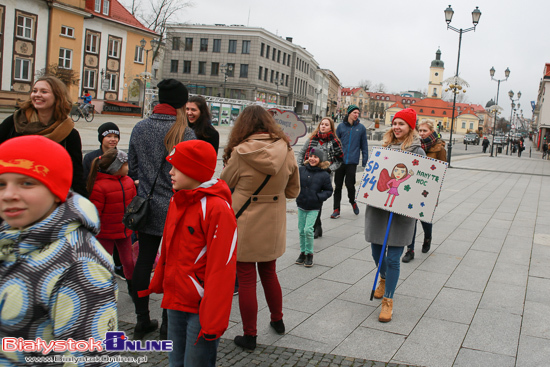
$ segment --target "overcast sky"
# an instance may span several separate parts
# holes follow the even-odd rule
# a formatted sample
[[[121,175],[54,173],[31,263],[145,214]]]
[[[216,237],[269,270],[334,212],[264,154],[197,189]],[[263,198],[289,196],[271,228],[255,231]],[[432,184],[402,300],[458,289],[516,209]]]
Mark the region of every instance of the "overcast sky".
[[[237,24],[261,27],[283,37],[293,37],[293,42],[305,48],[312,53],[322,68],[332,69],[344,87],[355,86],[364,79],[385,85],[388,92],[426,89],[429,77],[429,67],[439,46],[445,66],[445,79],[454,75],[456,71],[459,33],[446,29],[444,12],[450,1],[432,0],[401,0],[383,1],[361,0],[277,0],[273,1],[255,0],[196,0],[194,5],[178,17],[177,21],[195,24]],[[503,116],[509,119],[511,103],[507,94],[510,89],[523,92],[520,102],[525,118],[531,118],[531,100],[535,102],[545,63],[550,61],[550,43],[545,36],[549,28],[550,0],[505,1],[499,0],[461,0],[449,3],[455,12],[451,26],[465,29],[472,26],[471,13],[477,5],[482,13],[477,30],[463,34],[459,75],[471,85],[466,94],[469,102],[483,105],[496,96],[497,82],[491,81],[489,70],[494,65],[496,78],[504,79],[504,71],[508,66],[511,71],[508,81],[501,83],[499,103],[504,109]]]

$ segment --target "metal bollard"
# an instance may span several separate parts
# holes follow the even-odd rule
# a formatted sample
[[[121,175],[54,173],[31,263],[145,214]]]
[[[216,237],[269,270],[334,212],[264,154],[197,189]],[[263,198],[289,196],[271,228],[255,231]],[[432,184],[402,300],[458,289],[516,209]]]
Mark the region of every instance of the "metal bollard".
[[[531,159],[532,150],[531,146],[530,149],[529,156]]]

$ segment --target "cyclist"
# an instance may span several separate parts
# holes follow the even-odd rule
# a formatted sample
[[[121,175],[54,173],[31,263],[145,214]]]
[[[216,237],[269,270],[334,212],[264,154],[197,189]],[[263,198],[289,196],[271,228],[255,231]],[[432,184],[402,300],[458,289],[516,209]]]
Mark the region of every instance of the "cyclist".
[[[84,95],[80,97],[83,101],[83,102],[80,107],[84,113],[88,113],[91,106],[92,97],[88,90],[84,90]]]

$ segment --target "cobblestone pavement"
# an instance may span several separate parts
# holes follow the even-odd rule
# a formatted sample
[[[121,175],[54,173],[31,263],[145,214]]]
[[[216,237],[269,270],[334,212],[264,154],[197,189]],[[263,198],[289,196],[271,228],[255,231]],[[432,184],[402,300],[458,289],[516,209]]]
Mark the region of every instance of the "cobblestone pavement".
[[[411,365],[388,363],[365,360],[365,359],[349,357],[331,354],[319,353],[289,348],[264,345],[258,345],[254,352],[245,351],[241,348],[235,345],[232,340],[221,338],[218,350],[217,367],[246,367],[250,366],[267,367],[289,367],[293,366],[300,367],[341,367],[406,367]],[[147,362],[142,365],[150,366],[169,366],[168,353],[154,352],[146,352]],[[125,331],[127,335],[131,337],[133,328],[133,324],[122,321],[119,324],[119,330]],[[151,339],[159,339],[159,333],[157,331],[147,336]],[[143,356],[143,353],[125,353],[124,356],[132,356],[134,357]],[[121,363],[121,365],[136,365],[129,363]]]

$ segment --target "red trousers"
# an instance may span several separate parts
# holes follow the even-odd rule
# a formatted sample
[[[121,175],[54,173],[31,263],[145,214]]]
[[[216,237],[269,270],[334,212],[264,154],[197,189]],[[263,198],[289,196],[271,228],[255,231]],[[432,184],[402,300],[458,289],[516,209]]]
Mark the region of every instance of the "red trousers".
[[[264,292],[265,296],[271,315],[271,321],[278,321],[283,318],[282,307],[282,293],[276,272],[276,259],[268,262],[260,262],[256,263],[244,262],[237,262],[237,273],[239,284],[239,304],[242,321],[244,334],[253,336],[257,336],[257,319],[258,307],[256,289],[256,264]]]
[[[131,280],[134,270],[134,264],[131,244],[132,245],[131,239],[129,236],[128,238],[116,239],[117,240],[105,239],[98,239],[98,240],[109,254],[112,256],[114,250],[114,246],[116,246],[118,251],[120,260],[123,267],[124,275],[127,280]]]

